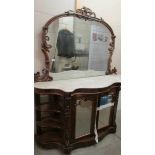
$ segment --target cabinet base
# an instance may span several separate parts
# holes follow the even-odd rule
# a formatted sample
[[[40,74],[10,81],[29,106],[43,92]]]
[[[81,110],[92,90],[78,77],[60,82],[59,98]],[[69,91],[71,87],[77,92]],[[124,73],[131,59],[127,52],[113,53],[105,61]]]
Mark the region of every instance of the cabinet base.
[[[63,152],[65,153],[63,154],[67,154],[69,155],[72,150],[80,148],[89,146],[95,144],[96,144],[95,137],[95,135],[88,135],[84,137],[82,137],[78,139],[74,142],[69,144],[68,146],[65,146],[65,144],[58,142],[51,142],[45,143],[41,141],[37,138],[37,135],[35,135],[35,139],[37,143],[38,146],[44,149],[52,149],[56,148],[62,151]],[[109,134],[117,132],[116,131],[116,126],[112,126],[108,127],[104,129],[99,129],[98,132],[98,140],[101,141],[105,136]]]

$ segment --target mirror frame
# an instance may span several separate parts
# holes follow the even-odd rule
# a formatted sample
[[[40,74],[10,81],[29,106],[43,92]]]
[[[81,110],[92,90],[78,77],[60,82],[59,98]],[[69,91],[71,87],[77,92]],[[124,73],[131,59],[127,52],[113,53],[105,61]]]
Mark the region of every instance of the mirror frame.
[[[41,34],[42,40],[41,49],[44,54],[45,58],[45,67],[42,71],[42,74],[39,73],[41,72],[36,72],[38,73],[34,74],[34,81],[36,82],[51,81],[54,79],[49,75],[50,67],[50,63],[49,54],[50,50],[48,50],[52,48],[52,45],[48,44],[47,41],[49,41],[50,38],[47,35],[48,31],[48,27],[51,23],[60,18],[65,17],[71,16],[76,17],[80,19],[84,19],[85,21],[89,20],[90,21],[95,21],[100,23],[107,27],[111,33],[111,41],[109,45],[108,52],[109,50],[109,57],[107,62],[107,66],[106,75],[112,74],[116,74],[117,73],[117,69],[115,67],[112,69],[111,70],[112,57],[115,46],[115,40],[116,36],[115,36],[113,31],[109,24],[105,22],[102,18],[97,18],[95,13],[90,9],[86,7],[82,7],[84,8],[78,9],[74,12],[75,11],[70,10],[62,14],[57,15],[48,20],[44,26],[43,25],[42,32],[42,36]]]

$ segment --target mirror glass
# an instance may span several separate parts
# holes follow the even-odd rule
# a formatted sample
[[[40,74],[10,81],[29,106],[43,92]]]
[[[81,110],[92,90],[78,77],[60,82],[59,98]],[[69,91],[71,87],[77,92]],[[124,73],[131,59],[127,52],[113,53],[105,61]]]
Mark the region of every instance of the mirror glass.
[[[106,107],[108,108],[103,108],[103,109],[99,111],[99,115],[98,124],[98,129],[105,127],[109,125],[109,121],[110,115],[111,107]]]
[[[92,101],[88,100],[86,101],[80,100],[76,100],[76,105],[77,103],[76,110],[76,118],[75,133],[75,137],[78,138],[85,135],[90,134],[91,121],[92,105]]]
[[[66,79],[75,78],[80,78],[84,77],[104,75],[107,69],[107,62],[109,54],[108,55],[108,50],[111,39],[111,33],[106,26],[102,25],[102,24],[95,21],[85,21],[84,19],[80,19],[76,17],[63,17],[56,20],[49,25],[47,35],[49,38],[48,44],[53,45],[49,52],[50,62],[50,73],[54,80]]]

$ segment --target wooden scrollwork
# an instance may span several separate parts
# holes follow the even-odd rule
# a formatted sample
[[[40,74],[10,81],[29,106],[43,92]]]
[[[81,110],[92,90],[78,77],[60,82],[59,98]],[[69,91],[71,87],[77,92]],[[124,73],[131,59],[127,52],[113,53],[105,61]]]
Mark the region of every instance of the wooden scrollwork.
[[[114,35],[111,36],[111,41],[109,45],[111,47],[108,48],[109,52],[108,66],[106,73],[107,75],[110,74],[117,74],[117,70],[115,66],[113,69],[111,69],[112,57],[115,45],[115,40],[116,36]]]
[[[93,12],[92,11],[92,10],[86,7],[84,7],[80,9],[75,10],[77,11],[75,12],[83,15],[83,16],[87,16],[96,18],[96,14]]]
[[[42,71],[42,75],[41,76],[40,72],[35,73],[34,76],[34,81],[37,82],[49,81],[53,80],[53,78],[49,76],[49,71],[47,69],[43,69]]]

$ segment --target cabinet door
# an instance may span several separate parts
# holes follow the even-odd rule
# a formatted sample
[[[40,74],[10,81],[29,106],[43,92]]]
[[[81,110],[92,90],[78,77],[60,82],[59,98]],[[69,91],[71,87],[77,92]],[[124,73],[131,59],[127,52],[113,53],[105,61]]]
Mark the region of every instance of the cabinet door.
[[[96,114],[97,96],[95,95],[83,95],[85,94],[79,95],[75,95],[72,100],[74,104],[73,103],[72,112],[73,116],[74,116],[72,124],[73,124],[73,129],[72,127],[73,132],[72,133],[72,137],[73,139],[77,139],[91,134],[94,134],[94,127]]]
[[[97,112],[98,122],[97,128],[100,129],[106,127],[110,125],[110,116],[112,108],[112,106],[108,106],[110,107],[106,107],[101,110],[100,110]]]
[[[97,111],[97,129],[101,129],[105,128],[109,126],[114,126],[115,124],[115,118],[117,106],[118,94],[119,93],[118,88],[117,86],[113,86],[111,87],[107,90],[106,90],[99,94],[99,97]]]

